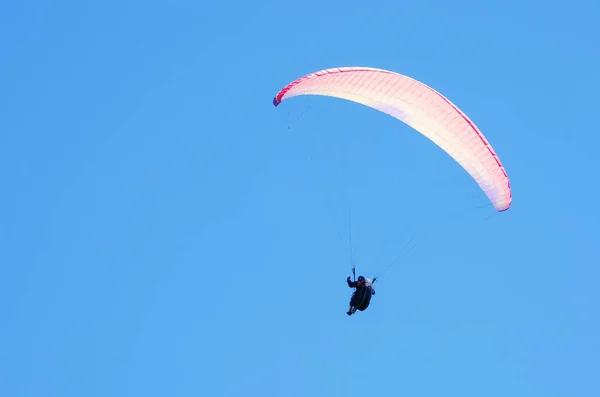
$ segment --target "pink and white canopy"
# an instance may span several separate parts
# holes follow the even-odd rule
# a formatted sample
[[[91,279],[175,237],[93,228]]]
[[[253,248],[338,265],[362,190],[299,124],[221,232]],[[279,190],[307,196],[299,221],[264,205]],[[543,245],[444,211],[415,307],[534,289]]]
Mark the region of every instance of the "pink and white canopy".
[[[318,95],[336,97],[356,102],[373,108],[399,119],[421,133],[440,147],[462,166],[473,178],[481,188],[497,211],[504,211],[510,208],[512,201],[511,187],[507,174],[499,158],[487,140],[471,120],[444,96],[421,82],[397,73],[369,67],[342,67],[323,70],[304,76],[290,83],[278,92],[273,101],[274,106],[278,106],[283,100],[300,95]]]

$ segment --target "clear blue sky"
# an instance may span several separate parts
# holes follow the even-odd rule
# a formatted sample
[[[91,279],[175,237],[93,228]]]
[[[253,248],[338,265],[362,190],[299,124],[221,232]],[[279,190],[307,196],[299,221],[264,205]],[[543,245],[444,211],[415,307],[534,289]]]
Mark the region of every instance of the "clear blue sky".
[[[600,395],[598,257],[598,123],[600,52],[600,4],[596,1],[382,1],[374,2],[174,1],[4,1],[0,7],[0,209],[0,395],[4,397],[181,396],[331,397],[360,392],[375,396],[539,397]],[[469,176],[437,147],[394,118],[349,102],[315,97],[293,98],[274,109],[271,98],[282,86],[306,73],[337,66],[373,66],[407,74],[435,87],[463,109],[484,132],[504,162],[513,186],[513,207],[497,214]],[[347,317],[349,261],[348,207],[352,218],[352,245],[359,273],[382,277],[370,309]],[[399,252],[400,260],[383,275],[383,270]]]

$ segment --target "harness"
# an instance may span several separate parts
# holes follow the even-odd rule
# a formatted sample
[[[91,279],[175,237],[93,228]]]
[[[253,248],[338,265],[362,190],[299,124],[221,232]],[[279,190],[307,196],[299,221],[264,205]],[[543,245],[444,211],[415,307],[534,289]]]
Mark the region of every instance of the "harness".
[[[354,290],[353,296],[356,296],[356,293],[359,292],[359,288],[362,293],[362,298],[359,304],[355,305],[356,308],[361,307],[365,302],[367,295],[367,294],[371,294],[372,297],[372,282],[369,281],[371,280],[365,279],[364,283],[359,281],[358,283],[360,283],[360,289],[357,285],[355,292]]]

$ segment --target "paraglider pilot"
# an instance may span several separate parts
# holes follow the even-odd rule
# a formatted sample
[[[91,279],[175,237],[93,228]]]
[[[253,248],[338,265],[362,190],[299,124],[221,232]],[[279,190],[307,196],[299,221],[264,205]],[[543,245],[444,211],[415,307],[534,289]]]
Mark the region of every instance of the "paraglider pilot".
[[[372,281],[369,279],[362,276],[359,276],[357,281],[352,281],[348,275],[347,280],[348,286],[351,288],[357,288],[352,295],[350,302],[350,306],[347,313],[349,316],[355,313],[356,310],[364,311],[369,306],[371,299],[372,295],[375,295],[375,291],[372,286]]]

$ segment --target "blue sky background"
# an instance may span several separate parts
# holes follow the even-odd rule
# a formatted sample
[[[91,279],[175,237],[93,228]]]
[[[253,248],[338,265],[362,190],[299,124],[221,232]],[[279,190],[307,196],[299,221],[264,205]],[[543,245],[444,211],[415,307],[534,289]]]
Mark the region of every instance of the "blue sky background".
[[[597,121],[600,60],[600,5],[593,1],[466,1],[370,2],[172,1],[13,1],[0,4],[0,211],[0,396],[32,396],[345,396],[359,391],[375,396],[600,396],[598,257],[598,162],[594,160],[600,140]],[[353,103],[325,98],[295,98],[274,109],[271,102],[276,91],[299,76],[324,68],[350,65],[379,67],[410,75],[436,88],[463,109],[483,131],[503,160],[513,186],[513,208],[497,214],[469,176],[436,146],[393,118]],[[371,308],[350,318],[345,313],[351,291],[344,282],[350,270],[348,208],[355,261],[361,274],[381,276]],[[401,259],[384,274],[396,254]]]

